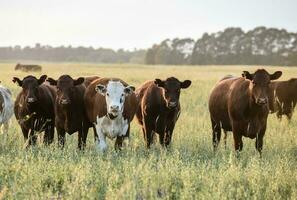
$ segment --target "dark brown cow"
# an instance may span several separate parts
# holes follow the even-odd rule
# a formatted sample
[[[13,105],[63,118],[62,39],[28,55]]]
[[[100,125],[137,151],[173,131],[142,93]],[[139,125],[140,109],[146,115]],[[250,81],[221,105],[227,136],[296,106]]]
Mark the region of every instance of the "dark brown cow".
[[[13,78],[13,82],[18,84],[23,89],[18,95],[15,102],[14,109],[15,115],[17,120],[21,127],[25,140],[29,140],[27,144],[27,147],[32,144],[36,143],[37,136],[34,131],[40,132],[45,130],[44,141],[45,144],[49,144],[53,142],[54,136],[54,123],[55,119],[54,108],[54,100],[56,96],[56,89],[48,84],[44,83],[47,77],[45,74],[38,79],[32,75],[26,77],[22,80],[16,77]]]
[[[106,140],[106,136],[112,139],[116,137],[115,149],[118,149],[122,147],[122,143],[124,138],[129,136],[130,127],[130,123],[133,119],[136,109],[137,105],[137,101],[136,97],[134,93],[135,88],[133,86],[129,86],[128,84],[121,80],[116,78],[102,78],[94,81],[89,85],[85,94],[85,104],[88,117],[89,121],[94,125],[99,138],[98,147],[101,151],[105,151],[107,147]]]
[[[282,74],[282,72],[278,71],[271,75],[265,69],[258,69],[253,75],[244,70],[243,77],[235,78],[231,77],[218,82],[210,94],[209,103],[209,108],[213,133],[213,146],[215,151],[220,141],[221,133],[221,128],[225,131],[233,131],[234,147],[236,151],[241,151],[243,147],[242,136],[252,138],[256,138],[255,146],[261,155],[262,145],[263,147],[263,138],[266,130],[267,118],[269,111],[268,103],[270,90],[269,85],[271,80],[278,79]]]
[[[289,121],[292,118],[293,112],[296,105],[297,99],[297,79],[293,78],[287,81],[277,81],[271,82],[272,93],[272,97],[270,103],[270,109],[272,113],[276,113],[277,116],[280,120],[282,117],[282,115],[286,115]]]
[[[33,71],[37,71],[35,72],[39,71],[39,73],[42,69],[42,67],[38,65],[26,65],[18,63],[15,67],[15,70],[18,70],[26,72]]]
[[[71,76],[67,75],[61,75],[57,81],[51,78],[48,78],[48,82],[52,85],[57,86],[57,95],[55,101],[55,113],[56,115],[55,120],[55,124],[57,131],[59,144],[64,148],[65,140],[65,133],[72,134],[78,132],[78,149],[84,149],[86,142],[89,127],[92,127],[92,124],[88,121],[84,105],[84,95],[86,88],[90,83],[90,82],[100,77],[91,77],[85,78],[81,77],[75,80]]]
[[[146,143],[146,147],[149,148],[153,141],[154,132],[159,133],[159,141],[162,146],[167,146],[170,144],[175,124],[178,119],[180,112],[180,104],[179,100],[180,94],[180,90],[187,88],[191,85],[191,80],[186,80],[181,82],[174,77],[170,77],[165,80],[155,79],[155,81],[149,81],[145,83],[136,90],[136,94],[139,102],[138,108],[136,114],[138,121],[142,127],[144,138]]]

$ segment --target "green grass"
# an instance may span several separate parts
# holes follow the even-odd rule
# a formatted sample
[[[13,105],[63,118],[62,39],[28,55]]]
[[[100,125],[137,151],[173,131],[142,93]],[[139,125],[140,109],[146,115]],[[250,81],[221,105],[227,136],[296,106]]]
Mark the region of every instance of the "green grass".
[[[291,124],[284,120],[279,122],[274,115],[269,115],[268,126],[264,140],[264,148],[261,160],[254,147],[255,140],[244,139],[244,147],[239,159],[236,159],[233,149],[231,133],[229,134],[227,148],[221,144],[215,156],[212,149],[210,120],[207,105],[209,92],[217,80],[226,74],[241,75],[242,70],[249,70],[253,71],[256,67],[212,66],[203,67],[171,66],[114,65],[79,64],[57,63],[43,63],[43,73],[34,74],[38,76],[45,74],[55,78],[64,73],[70,74],[76,77],[80,76],[97,75],[104,77],[119,77],[137,87],[144,81],[156,78],[165,78],[169,76],[177,76],[180,80],[189,79],[194,82],[189,89],[182,91],[181,99],[182,111],[174,132],[172,145],[169,150],[163,150],[157,142],[149,151],[145,149],[140,126],[133,120],[130,140],[121,152],[115,152],[113,147],[114,141],[108,140],[109,148],[104,155],[95,150],[93,132],[90,128],[86,152],[82,153],[77,150],[77,134],[67,137],[65,149],[59,150],[56,143],[46,148],[40,143],[35,147],[29,150],[23,150],[24,140],[20,129],[14,118],[8,133],[0,134],[0,199],[137,199],[297,199],[297,115],[294,115]],[[14,64],[4,62],[0,67],[0,81],[12,90],[14,98],[21,89],[11,82],[12,76],[24,77],[26,73],[13,71]],[[297,76],[297,68],[288,68],[266,67],[271,73],[277,70],[283,70],[282,80]]]

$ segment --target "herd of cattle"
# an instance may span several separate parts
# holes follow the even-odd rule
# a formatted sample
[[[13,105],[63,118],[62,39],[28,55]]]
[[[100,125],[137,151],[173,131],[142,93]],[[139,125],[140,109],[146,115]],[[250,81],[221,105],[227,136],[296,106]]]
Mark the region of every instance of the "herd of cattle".
[[[164,80],[157,79],[143,83],[138,89],[117,78],[81,77],[74,79],[68,75],[62,75],[56,80],[43,75],[39,78],[30,75],[21,79],[14,76],[12,81],[22,88],[13,104],[11,92],[5,87],[0,85],[0,124],[6,132],[8,128],[8,123],[14,112],[16,118],[21,128],[27,147],[36,144],[38,133],[44,132],[43,144],[50,145],[54,140],[54,133],[56,128],[59,146],[63,147],[65,143],[65,133],[72,134],[78,131],[78,149],[85,149],[86,141],[89,128],[93,128],[96,144],[100,151],[105,151],[107,147],[106,137],[111,139],[116,138],[115,148],[120,150],[124,139],[130,135],[130,124],[135,115],[142,128],[146,147],[148,148],[152,145],[155,132],[159,135],[159,141],[162,146],[166,147],[170,144],[175,124],[180,114],[180,104],[179,99],[181,89],[187,89],[191,84],[191,80],[179,81],[176,77],[171,77]],[[218,146],[221,136],[221,128],[225,133],[233,131],[234,147],[237,152],[243,149],[242,136],[256,139],[256,149],[261,153],[264,135],[266,130],[268,114],[276,112],[279,119],[284,114],[291,120],[297,97],[295,90],[297,86],[297,79],[291,79],[287,81],[274,81],[282,75],[281,70],[270,75],[265,69],[258,69],[252,74],[247,71],[243,72],[242,77],[234,77],[229,75],[217,82],[210,95],[209,102],[209,107],[213,136],[213,146],[215,151]]]

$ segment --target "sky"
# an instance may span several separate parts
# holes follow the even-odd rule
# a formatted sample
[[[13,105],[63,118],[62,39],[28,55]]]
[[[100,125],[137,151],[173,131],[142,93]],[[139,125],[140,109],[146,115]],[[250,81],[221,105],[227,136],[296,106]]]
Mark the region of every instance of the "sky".
[[[13,46],[17,45],[26,46],[34,46],[36,42],[45,45],[58,46],[62,45],[83,46],[101,47],[117,49],[122,48],[131,50],[135,48],[139,49],[151,47],[154,44],[158,43],[167,38],[184,38],[188,37],[198,39],[205,32],[211,33],[221,31],[228,27],[240,27],[245,31],[250,30],[258,26],[262,26],[278,28],[284,28],[291,32],[297,32],[297,0],[105,0],[0,0],[0,46]]]

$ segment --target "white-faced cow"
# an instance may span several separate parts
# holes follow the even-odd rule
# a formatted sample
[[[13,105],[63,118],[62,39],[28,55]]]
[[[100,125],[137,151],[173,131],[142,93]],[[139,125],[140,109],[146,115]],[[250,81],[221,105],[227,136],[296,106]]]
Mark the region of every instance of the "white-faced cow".
[[[75,79],[68,75],[61,75],[57,81],[51,78],[48,78],[48,82],[52,85],[57,86],[57,95],[55,101],[55,115],[56,113],[55,121],[55,125],[57,130],[59,145],[64,148],[65,138],[65,133],[72,134],[78,131],[78,149],[84,149],[86,142],[89,127],[92,127],[92,124],[88,121],[84,105],[84,94],[86,90],[86,86],[88,86],[92,80],[99,78],[95,76],[93,77],[87,77],[86,79],[82,77]]]
[[[0,126],[2,129],[3,133],[7,134],[9,126],[9,121],[13,114],[13,104],[10,90],[7,88],[1,85],[0,86]]]
[[[44,144],[49,144],[53,142],[54,136],[54,126],[55,120],[54,105],[54,101],[56,97],[56,89],[48,84],[49,83],[44,83],[47,77],[45,74],[38,79],[33,76],[29,75],[22,80],[16,77],[13,78],[13,82],[18,84],[22,89],[18,95],[15,101],[14,110],[16,118],[21,127],[26,142],[29,138],[29,142],[27,143],[27,147],[31,145],[36,143],[37,136],[34,132],[45,132],[44,139]]]
[[[90,122],[94,124],[99,138],[98,147],[101,151],[105,151],[107,147],[106,141],[106,137],[111,139],[116,138],[115,148],[118,149],[122,147],[122,143],[124,138],[129,136],[130,127],[130,123],[134,117],[137,104],[137,100],[134,92],[135,88],[133,86],[129,86],[128,84],[121,80],[116,78],[103,78],[93,81],[89,86],[85,94],[85,104],[88,118]]]

